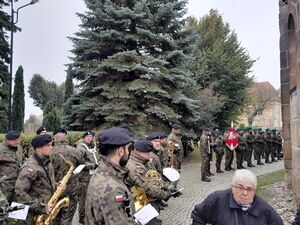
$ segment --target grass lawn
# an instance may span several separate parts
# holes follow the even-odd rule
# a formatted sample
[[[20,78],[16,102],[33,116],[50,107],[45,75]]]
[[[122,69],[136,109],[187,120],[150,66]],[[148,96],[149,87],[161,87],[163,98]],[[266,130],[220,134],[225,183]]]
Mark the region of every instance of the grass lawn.
[[[284,174],[285,174],[284,170],[279,170],[269,174],[258,177],[257,190],[257,195],[261,197],[267,201],[276,195],[277,194],[270,189],[265,187],[267,186],[284,180]]]

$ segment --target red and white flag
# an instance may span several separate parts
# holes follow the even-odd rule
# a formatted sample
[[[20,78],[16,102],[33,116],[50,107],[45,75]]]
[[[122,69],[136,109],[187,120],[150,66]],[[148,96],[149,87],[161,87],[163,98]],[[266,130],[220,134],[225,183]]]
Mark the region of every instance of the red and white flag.
[[[231,126],[227,134],[226,135],[226,145],[229,149],[233,151],[239,144],[238,141],[238,136],[236,130],[234,129],[233,122],[231,122]]]

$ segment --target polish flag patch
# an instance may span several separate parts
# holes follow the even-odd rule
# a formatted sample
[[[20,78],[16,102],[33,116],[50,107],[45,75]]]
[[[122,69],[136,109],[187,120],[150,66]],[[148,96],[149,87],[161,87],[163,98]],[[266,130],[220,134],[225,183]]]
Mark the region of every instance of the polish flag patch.
[[[122,195],[116,195],[115,197],[115,201],[118,202],[124,202],[124,196]]]
[[[27,167],[26,172],[31,173],[33,172],[33,169],[29,168],[28,169]]]

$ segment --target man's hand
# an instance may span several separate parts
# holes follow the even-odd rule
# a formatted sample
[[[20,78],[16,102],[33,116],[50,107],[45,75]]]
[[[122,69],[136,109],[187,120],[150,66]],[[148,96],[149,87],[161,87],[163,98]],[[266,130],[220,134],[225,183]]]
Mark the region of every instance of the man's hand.
[[[46,207],[46,213],[49,214],[52,210],[54,206],[50,204],[49,203]]]

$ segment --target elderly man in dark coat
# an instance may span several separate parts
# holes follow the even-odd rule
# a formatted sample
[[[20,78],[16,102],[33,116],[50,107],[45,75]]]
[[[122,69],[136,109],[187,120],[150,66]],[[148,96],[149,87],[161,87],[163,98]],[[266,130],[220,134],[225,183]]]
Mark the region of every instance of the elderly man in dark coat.
[[[257,182],[256,176],[251,171],[244,169],[240,170],[237,170],[234,175],[232,181],[232,188],[227,190],[215,192],[211,194],[201,203],[195,206],[191,216],[193,220],[192,225],[204,225],[208,224],[215,225],[266,225],[283,225],[282,219],[270,205],[259,197],[255,195]]]

